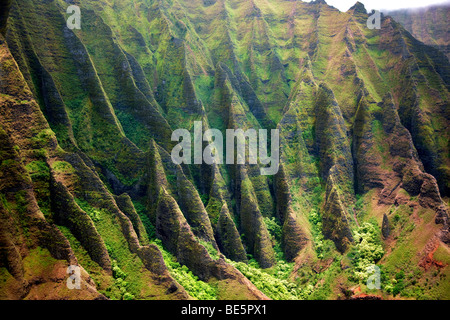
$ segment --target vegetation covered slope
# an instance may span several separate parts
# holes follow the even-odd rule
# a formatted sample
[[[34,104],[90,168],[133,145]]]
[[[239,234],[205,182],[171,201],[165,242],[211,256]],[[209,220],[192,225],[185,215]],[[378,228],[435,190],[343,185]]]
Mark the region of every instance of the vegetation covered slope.
[[[420,42],[390,17],[383,18],[381,30],[366,28],[367,12],[360,2],[343,14],[323,1],[243,0],[201,0],[71,1],[81,8],[81,29],[67,29],[67,3],[63,1],[11,0],[7,23],[2,15],[0,46],[1,78],[0,86],[1,172],[0,294],[2,298],[29,299],[59,298],[164,299],[326,299],[375,297],[450,298],[448,205],[450,168],[449,149],[449,62],[441,52]],[[172,163],[171,131],[182,127],[193,133],[195,121],[201,121],[204,128],[280,129],[281,163],[276,176],[260,176],[260,164],[221,165]],[[65,268],[72,263],[83,267],[83,291],[67,290]],[[371,290],[365,286],[373,263],[381,268],[381,289]]]
[[[446,54],[447,58],[450,58],[450,39],[447,22],[450,17],[450,6],[446,5],[439,6],[430,6],[425,8],[415,9],[405,9],[385,12],[390,15],[416,38],[426,44],[437,48]]]

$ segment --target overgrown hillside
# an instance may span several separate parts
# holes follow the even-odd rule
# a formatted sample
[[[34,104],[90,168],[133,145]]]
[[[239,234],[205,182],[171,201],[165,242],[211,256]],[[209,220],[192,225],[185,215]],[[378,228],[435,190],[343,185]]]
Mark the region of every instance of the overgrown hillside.
[[[448,24],[447,22],[450,17],[450,5],[435,6],[430,6],[425,8],[413,9],[405,9],[385,12],[398,22],[417,39],[428,45],[435,47],[442,51],[450,60],[450,38]]]
[[[422,44],[389,16],[383,17],[380,30],[366,28],[368,13],[359,2],[344,14],[321,0],[310,2],[277,0],[7,0],[0,18],[0,299],[350,299],[381,298],[450,299],[448,198],[450,194],[449,96],[450,68],[448,60],[439,50]],[[193,134],[195,121],[202,121],[203,128],[230,129],[280,129],[280,169],[275,176],[260,175],[261,163],[237,165],[175,164],[171,158],[173,130],[183,128]],[[69,290],[66,285],[68,265],[79,265],[82,270],[82,289]],[[81,8],[81,29],[68,29],[66,9],[70,3]],[[381,289],[370,289],[366,285],[372,264],[381,268]]]

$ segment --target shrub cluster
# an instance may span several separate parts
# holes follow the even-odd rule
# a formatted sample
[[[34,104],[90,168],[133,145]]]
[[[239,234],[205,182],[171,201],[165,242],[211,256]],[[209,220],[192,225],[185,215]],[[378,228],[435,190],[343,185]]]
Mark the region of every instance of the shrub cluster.
[[[366,281],[370,275],[368,271],[369,266],[374,265],[383,256],[384,252],[380,239],[379,231],[376,225],[366,222],[365,222],[354,232],[354,237],[355,245],[351,254],[353,258],[354,270],[354,277],[356,281]]]
[[[165,262],[172,277],[182,286],[183,286],[187,293],[192,297],[199,300],[217,300],[217,293],[215,288],[209,284],[200,280],[186,266],[179,263],[174,256],[164,249],[160,240],[157,239],[153,241],[158,247],[162,253]]]
[[[314,239],[313,240],[314,245],[317,256],[319,259],[323,259],[330,255],[330,253],[334,251],[334,245],[332,241],[324,238],[322,231],[322,217],[315,209],[311,209],[309,216],[309,220],[311,224],[311,231]]]
[[[113,278],[115,279],[115,283],[114,284],[118,289],[120,293],[120,299],[123,300],[133,300],[135,299],[134,295],[133,295],[127,291],[128,286],[128,282],[124,280],[127,278],[127,274],[121,270],[119,266],[118,265],[116,260],[112,260],[112,264]]]
[[[304,295],[306,292],[301,291],[296,284],[286,279],[286,269],[290,274],[290,270],[283,264],[274,276],[260,269],[256,266],[256,262],[250,261],[248,265],[242,262],[235,262],[227,259],[227,262],[234,266],[245,276],[260,290],[270,298],[274,300],[299,300],[304,299]]]

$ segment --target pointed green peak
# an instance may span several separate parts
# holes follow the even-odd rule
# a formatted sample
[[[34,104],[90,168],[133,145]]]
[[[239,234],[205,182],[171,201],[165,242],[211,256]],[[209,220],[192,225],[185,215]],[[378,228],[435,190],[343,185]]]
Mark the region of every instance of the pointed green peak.
[[[363,3],[362,3],[358,1],[347,11],[353,11],[353,13],[356,13],[367,14],[367,11]]]

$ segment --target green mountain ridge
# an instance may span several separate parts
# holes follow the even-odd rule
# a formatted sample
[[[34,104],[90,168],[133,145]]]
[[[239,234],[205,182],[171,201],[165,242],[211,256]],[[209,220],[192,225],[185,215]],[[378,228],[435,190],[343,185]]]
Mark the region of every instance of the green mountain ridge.
[[[447,21],[449,16],[450,6],[448,5],[436,5],[423,8],[398,10],[385,12],[400,23],[417,39],[428,45],[435,47],[443,52],[448,58],[450,57],[448,27],[445,22]]]
[[[344,13],[320,1],[311,2],[275,0],[72,0],[7,0],[0,10],[0,299],[348,299],[379,298],[450,299],[448,196],[450,191],[449,99],[450,65],[444,53],[417,40],[390,16],[383,16],[381,30],[366,28],[368,15],[360,2]],[[194,132],[194,121],[202,121],[203,128],[280,129],[280,169],[275,176],[260,175],[261,164],[227,165],[173,164],[171,131],[181,128]],[[70,265],[81,265],[82,290],[68,290],[66,268]],[[81,7],[81,30],[68,30],[66,9],[70,3]],[[368,267],[375,264],[381,269],[381,289],[367,288]]]

